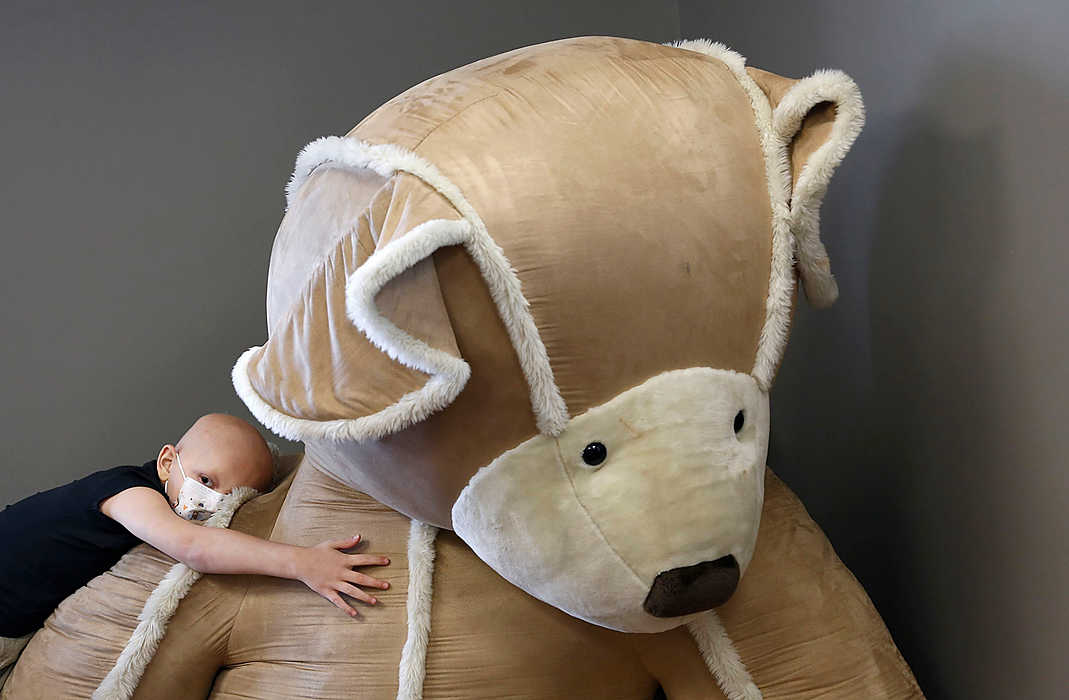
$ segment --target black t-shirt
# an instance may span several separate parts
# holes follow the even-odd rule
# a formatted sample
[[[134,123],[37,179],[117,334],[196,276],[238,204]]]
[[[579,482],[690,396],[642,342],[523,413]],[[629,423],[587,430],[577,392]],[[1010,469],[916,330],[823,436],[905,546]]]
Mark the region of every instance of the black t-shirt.
[[[35,494],[7,507],[0,514],[0,637],[19,637],[36,631],[61,601],[96,576],[109,569],[119,558],[140,541],[121,524],[99,511],[100,502],[124,490],[141,485],[165,493],[158,475],[156,459],[141,466],[120,466],[99,471],[65,485]]]

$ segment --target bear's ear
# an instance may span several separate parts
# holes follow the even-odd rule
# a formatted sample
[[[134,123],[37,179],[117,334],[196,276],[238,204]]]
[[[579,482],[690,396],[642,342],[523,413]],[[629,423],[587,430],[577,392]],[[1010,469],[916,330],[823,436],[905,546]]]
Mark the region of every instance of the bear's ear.
[[[820,206],[832,174],[860,133],[865,119],[864,108],[859,89],[850,77],[838,70],[818,70],[808,77],[796,80],[748,67],[747,71],[768,98],[772,111],[772,131],[783,147],[790,164],[791,186],[788,199],[790,210],[790,227],[795,240],[796,261],[807,299],[815,307],[827,307],[837,299],[838,291],[826,250],[820,238],[819,222]]]
[[[471,367],[464,358],[438,276],[435,252],[442,247],[461,246],[478,267],[486,286],[472,293],[487,292],[503,322],[526,379],[539,431],[559,435],[570,419],[518,276],[471,204],[442,171],[418,154],[394,144],[369,142],[353,138],[325,137],[311,143],[300,153],[289,188],[289,206],[272,251],[268,288],[269,341],[244,352],[232,369],[233,386],[255,417],[277,434],[292,440],[373,441],[392,435],[451,405],[470,379]]]
[[[290,204],[275,242],[268,285],[269,341],[244,353],[233,368],[232,379],[236,390],[256,418],[278,435],[293,440],[376,440],[398,431],[449,405],[464,387],[471,369],[462,357],[442,295],[432,254],[439,246],[463,244],[471,226],[447,200],[421,178],[388,164],[401,157],[386,148],[335,139],[316,141],[301,154],[290,189]]]

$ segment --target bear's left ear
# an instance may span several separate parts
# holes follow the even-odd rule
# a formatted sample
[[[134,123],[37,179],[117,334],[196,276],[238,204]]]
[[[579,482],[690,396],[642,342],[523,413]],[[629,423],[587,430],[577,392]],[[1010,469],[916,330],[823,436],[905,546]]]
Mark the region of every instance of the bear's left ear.
[[[788,199],[790,211],[790,227],[795,240],[796,261],[807,299],[815,307],[829,307],[838,297],[837,284],[831,272],[827,252],[820,238],[819,221],[820,206],[832,174],[860,133],[865,120],[864,108],[859,89],[850,77],[838,70],[818,70],[810,76],[799,80],[786,78],[747,66],[747,71],[768,98],[772,111],[772,131],[783,147],[790,162],[792,184]]]

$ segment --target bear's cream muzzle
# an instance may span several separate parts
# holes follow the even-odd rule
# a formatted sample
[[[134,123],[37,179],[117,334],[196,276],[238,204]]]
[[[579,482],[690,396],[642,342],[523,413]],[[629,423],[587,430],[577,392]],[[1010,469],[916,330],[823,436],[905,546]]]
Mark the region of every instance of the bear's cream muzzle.
[[[660,632],[680,625],[727,600],[753,555],[763,500],[763,482],[769,422],[768,398],[750,375],[727,370],[696,367],[662,373],[575,418],[557,438],[541,434],[507,451],[476,473],[451,509],[454,531],[502,576],[528,593],[577,617],[605,627],[628,632]]]

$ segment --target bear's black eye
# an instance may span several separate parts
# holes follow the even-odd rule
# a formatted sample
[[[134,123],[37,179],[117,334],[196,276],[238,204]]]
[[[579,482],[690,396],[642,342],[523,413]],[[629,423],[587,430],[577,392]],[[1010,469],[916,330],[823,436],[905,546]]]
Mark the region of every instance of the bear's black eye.
[[[740,410],[736,415],[734,419],[734,431],[737,435],[741,431],[744,425],[745,420],[743,411]]]
[[[607,449],[602,442],[592,442],[585,447],[582,454],[582,459],[587,465],[594,466],[601,464],[607,458]]]

